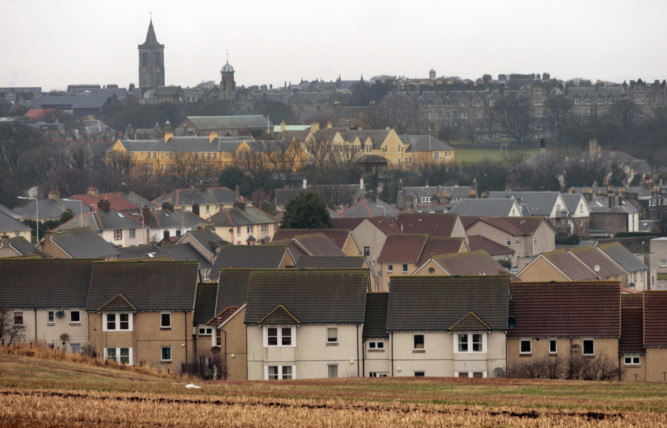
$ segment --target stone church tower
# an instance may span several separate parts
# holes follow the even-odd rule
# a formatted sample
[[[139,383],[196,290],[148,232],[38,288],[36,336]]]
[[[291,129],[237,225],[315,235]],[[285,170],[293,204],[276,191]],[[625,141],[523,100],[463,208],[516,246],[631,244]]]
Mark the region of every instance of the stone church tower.
[[[139,85],[142,94],[149,89],[155,89],[165,85],[164,54],[164,45],[158,43],[151,19],[148,30],[145,42],[138,46],[139,54]]]
[[[222,101],[236,101],[236,87],[234,77],[235,72],[233,67],[229,63],[227,58],[227,63],[222,67],[221,71],[221,75],[220,92],[219,99]]]

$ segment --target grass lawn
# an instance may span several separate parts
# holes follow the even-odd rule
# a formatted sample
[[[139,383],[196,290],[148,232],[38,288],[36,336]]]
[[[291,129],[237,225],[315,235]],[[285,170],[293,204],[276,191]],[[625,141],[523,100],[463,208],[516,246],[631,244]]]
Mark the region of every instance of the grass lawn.
[[[494,148],[486,147],[476,147],[469,145],[454,145],[455,153],[455,158],[457,162],[471,163],[483,161],[503,162],[502,152],[499,147]],[[522,148],[520,150],[526,153],[526,159],[529,159],[539,153],[540,149],[538,148]],[[513,150],[511,146],[509,150]]]
[[[496,379],[410,378],[365,378],[255,382],[203,381],[152,374],[144,370],[116,368],[66,360],[57,360],[0,353],[0,426],[88,426],[118,425],[235,426],[507,426],[627,426],[667,425],[667,384]],[[200,389],[186,389],[187,383],[195,383]]]

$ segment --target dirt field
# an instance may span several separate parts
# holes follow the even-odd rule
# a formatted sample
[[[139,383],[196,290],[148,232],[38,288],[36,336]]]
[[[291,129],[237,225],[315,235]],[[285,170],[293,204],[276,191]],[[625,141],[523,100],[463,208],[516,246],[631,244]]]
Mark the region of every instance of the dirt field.
[[[269,427],[376,426],[667,426],[667,384],[654,384],[478,379],[394,378],[264,382],[206,382],[154,375],[146,372],[92,365],[73,361],[0,354],[0,426],[265,426]],[[195,383],[201,389],[187,389],[187,383]]]

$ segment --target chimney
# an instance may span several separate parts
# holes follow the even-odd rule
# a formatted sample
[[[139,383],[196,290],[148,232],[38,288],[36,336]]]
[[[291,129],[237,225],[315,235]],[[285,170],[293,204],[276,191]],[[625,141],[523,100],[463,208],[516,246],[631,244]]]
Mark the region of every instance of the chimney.
[[[302,189],[307,189],[307,178],[304,178],[302,182]]]
[[[169,200],[162,203],[161,208],[164,210],[171,211],[169,212],[174,212],[174,205],[171,198]]]
[[[430,180],[426,179],[425,184],[425,188],[429,188],[429,181]]]
[[[151,212],[150,207],[146,206],[142,208],[143,222],[144,226],[150,227],[151,221]]]
[[[170,132],[166,132],[164,136],[165,143],[169,142],[172,137],[173,137],[173,133]]]
[[[170,233],[168,229],[165,229],[163,232],[163,239],[165,240],[169,240],[170,236]]]
[[[129,194],[129,186],[124,182],[123,181],[120,185],[120,191],[125,194]]]
[[[219,137],[218,133],[214,132],[211,132],[209,136],[209,143],[213,143],[215,140],[219,138]]]
[[[312,122],[310,128],[310,132],[314,132],[312,133],[319,131],[320,127],[318,122]]]
[[[98,198],[99,192],[98,194],[98,190],[96,187],[90,186],[87,191],[87,195],[89,195],[95,198]]]
[[[589,139],[589,157],[592,159],[596,159],[600,154],[600,150],[597,141],[598,140],[594,138],[590,138],[592,139]]]
[[[103,212],[108,213],[110,212],[111,206],[110,201],[106,199],[101,199],[98,203],[98,210],[102,210]]]
[[[329,129],[333,127],[332,124],[332,123],[330,120],[327,124],[327,128]]]
[[[591,189],[582,189],[582,194],[587,202],[591,202],[592,201],[593,193]]]
[[[281,133],[285,131],[286,127],[286,124],[284,120],[282,122],[281,120],[280,127],[280,131]]]
[[[246,204],[241,197],[232,205],[237,208],[238,208],[243,211],[245,211],[246,207]]]
[[[60,203],[61,199],[59,191],[55,189],[51,189],[48,194],[48,198],[49,200],[53,200],[56,203]]]
[[[199,216],[200,214],[200,205],[197,203],[193,203],[192,208],[192,213]]]
[[[613,208],[614,204],[614,196],[612,195],[608,195],[608,207],[609,209]]]
[[[360,188],[361,190],[365,190],[365,185],[363,176],[361,177],[360,178]]]

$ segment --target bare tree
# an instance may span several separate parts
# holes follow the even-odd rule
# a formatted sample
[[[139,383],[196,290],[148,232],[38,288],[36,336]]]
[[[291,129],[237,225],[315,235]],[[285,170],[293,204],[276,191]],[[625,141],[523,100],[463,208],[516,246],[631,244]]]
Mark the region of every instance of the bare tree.
[[[520,143],[528,136],[529,128],[529,115],[530,107],[528,98],[518,93],[507,93],[502,99],[497,101],[491,109],[491,114],[494,120],[504,132],[506,136],[515,140]]]
[[[382,128],[387,126],[392,128],[399,134],[403,134],[407,131],[415,128],[414,124],[416,117],[416,105],[412,98],[406,93],[391,93],[386,96],[375,109],[372,109],[369,115],[373,115],[374,119],[370,122],[374,123],[376,128]]]
[[[0,341],[7,346],[9,346],[13,343],[19,342],[25,339],[25,325],[18,323],[16,319],[13,319],[13,313],[8,308],[4,307],[0,307]]]
[[[107,163],[110,167],[124,175],[128,175],[131,173],[134,162],[133,162],[131,154],[128,152],[112,151],[106,154]]]
[[[319,171],[322,176],[328,165],[328,161],[333,149],[333,144],[329,141],[322,139],[318,139],[314,136],[306,141],[304,146],[308,156],[308,162],[312,164],[315,169]]]

